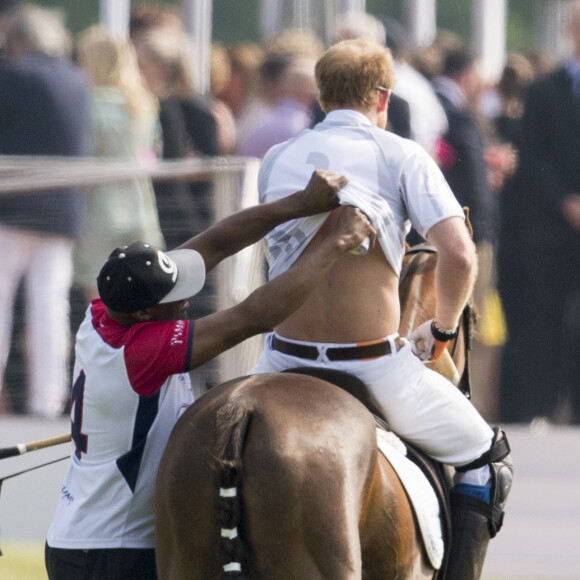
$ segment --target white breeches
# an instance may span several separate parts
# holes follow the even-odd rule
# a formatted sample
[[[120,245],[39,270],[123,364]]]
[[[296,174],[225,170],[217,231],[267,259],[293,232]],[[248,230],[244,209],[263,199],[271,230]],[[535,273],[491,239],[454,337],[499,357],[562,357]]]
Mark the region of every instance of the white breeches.
[[[412,353],[409,342],[396,353],[369,360],[330,361],[304,359],[284,354],[271,349],[269,334],[265,340],[264,350],[260,359],[251,373],[280,372],[289,368],[310,366],[320,368],[331,368],[355,375],[366,384],[380,406],[391,428],[398,434],[438,461],[454,466],[466,465],[489,450],[493,436],[492,430],[465,396],[443,376],[429,369]],[[488,470],[484,467],[484,473],[471,482],[486,485]],[[319,347],[340,346],[315,343],[300,343]]]

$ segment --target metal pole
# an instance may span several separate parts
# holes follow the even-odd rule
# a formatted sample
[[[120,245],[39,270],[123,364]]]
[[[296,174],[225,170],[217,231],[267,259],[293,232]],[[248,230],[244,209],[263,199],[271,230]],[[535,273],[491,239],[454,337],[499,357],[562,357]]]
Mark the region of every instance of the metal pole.
[[[130,0],[100,0],[100,21],[111,33],[125,37],[128,36],[130,9]]]
[[[346,12],[365,12],[366,0],[260,0],[260,30],[262,39],[268,38],[289,27],[312,29],[328,42],[335,31],[339,15]]]
[[[568,0],[545,0],[539,3],[538,20],[538,33],[541,49],[547,54],[555,59],[559,60],[569,55],[570,49],[567,36],[564,32],[563,26],[569,13],[570,3]]]
[[[341,0],[341,8],[340,6],[342,12],[366,12],[366,0]]]
[[[261,0],[260,5],[260,28],[261,38],[265,39],[275,34],[279,29],[281,18],[282,0]]]
[[[435,38],[437,25],[436,20],[436,0],[405,0],[406,25],[409,35],[409,44],[411,48],[419,48],[431,44]]]
[[[506,0],[474,0],[472,7],[472,27],[474,42],[474,50],[481,60],[484,77],[491,82],[497,81],[505,64],[506,42],[506,17],[507,9]]]
[[[194,64],[193,74],[198,92],[204,94],[209,93],[210,81],[210,60],[212,36],[212,4],[211,0],[182,0],[183,10],[183,18],[186,29],[191,38],[193,46],[194,54],[192,60]]]

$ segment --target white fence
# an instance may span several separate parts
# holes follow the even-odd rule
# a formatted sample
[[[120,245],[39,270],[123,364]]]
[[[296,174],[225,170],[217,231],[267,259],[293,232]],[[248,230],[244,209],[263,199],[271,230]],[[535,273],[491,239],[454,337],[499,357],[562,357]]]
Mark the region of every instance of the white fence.
[[[160,162],[147,166],[107,159],[42,157],[0,156],[0,196],[20,195],[34,191],[42,192],[61,187],[79,187],[146,176],[155,181],[172,180],[213,181],[213,213],[215,222],[241,209],[258,203],[257,188],[257,174],[260,160],[252,158],[231,157]],[[265,282],[265,255],[263,243],[259,243],[222,262],[216,270],[215,295],[210,297],[212,306],[215,311],[227,308],[243,300],[254,289]],[[263,337],[259,336],[248,340],[218,357],[214,365],[218,374],[213,382],[222,382],[244,374],[254,365],[261,351]],[[194,380],[194,388],[199,392],[204,390],[204,380]]]

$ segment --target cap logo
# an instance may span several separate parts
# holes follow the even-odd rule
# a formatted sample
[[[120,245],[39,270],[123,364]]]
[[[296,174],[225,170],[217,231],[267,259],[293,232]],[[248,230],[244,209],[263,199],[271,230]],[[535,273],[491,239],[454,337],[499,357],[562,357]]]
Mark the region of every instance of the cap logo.
[[[157,252],[159,265],[164,272],[172,276],[172,280],[175,284],[177,277],[178,271],[177,266],[173,260],[166,254],[160,251]]]

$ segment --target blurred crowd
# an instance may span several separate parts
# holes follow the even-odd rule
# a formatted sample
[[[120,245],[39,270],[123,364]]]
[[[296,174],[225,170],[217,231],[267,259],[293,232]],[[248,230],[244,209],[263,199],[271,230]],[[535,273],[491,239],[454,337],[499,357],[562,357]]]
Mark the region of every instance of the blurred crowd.
[[[575,2],[567,29],[573,47],[572,58],[560,63],[534,51],[508,54],[499,79],[485,79],[480,61],[459,36],[442,29],[430,46],[411,51],[404,28],[396,20],[357,13],[344,14],[335,31],[333,41],[367,36],[391,49],[395,62],[396,82],[390,102],[388,130],[418,142],[434,157],[461,204],[467,207],[479,258],[479,275],[473,298],[478,314],[472,364],[475,403],[489,421],[580,423],[580,127],[580,97],[572,80],[576,74],[580,94],[580,3]],[[325,116],[317,103],[314,67],[326,44],[311,31],[290,29],[264,41],[211,46],[210,94],[200,94],[195,85],[193,49],[178,8],[168,4],[137,4],[131,13],[129,38],[117,37],[98,24],[72,38],[59,14],[32,4],[0,0],[0,155],[99,156],[135,162],[235,155],[261,158],[269,148],[313,126]],[[55,418],[67,411],[71,330],[95,293],[96,272],[113,248],[141,238],[171,249],[213,222],[212,183],[137,179],[85,188],[54,190],[0,198],[0,241],[5,262],[0,284],[0,410]],[[212,307],[212,280],[190,315],[206,314]],[[412,244],[424,241],[412,230],[407,241]]]

